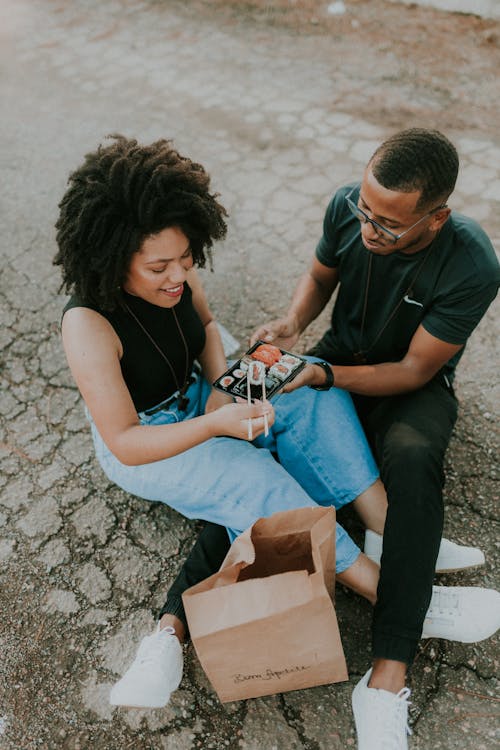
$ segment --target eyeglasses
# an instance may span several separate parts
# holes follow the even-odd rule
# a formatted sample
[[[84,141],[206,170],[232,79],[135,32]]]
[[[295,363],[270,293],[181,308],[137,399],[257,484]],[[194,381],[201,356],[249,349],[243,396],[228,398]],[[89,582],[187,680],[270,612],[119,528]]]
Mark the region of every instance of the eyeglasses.
[[[356,188],[352,189],[345,199],[350,210],[353,214],[362,224],[367,223],[371,224],[379,233],[390,238],[394,244],[396,243],[422,221],[427,218],[440,209],[446,208],[446,204],[442,204],[436,207],[427,213],[411,226],[402,232],[398,234],[395,233],[369,217],[358,205],[351,200],[351,196]]]

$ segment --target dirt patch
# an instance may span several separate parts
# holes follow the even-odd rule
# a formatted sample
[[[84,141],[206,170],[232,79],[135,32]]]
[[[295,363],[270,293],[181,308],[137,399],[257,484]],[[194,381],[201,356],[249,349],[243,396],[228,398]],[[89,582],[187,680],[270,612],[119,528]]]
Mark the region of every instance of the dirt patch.
[[[338,76],[349,79],[352,87],[352,96],[343,92],[342,101],[345,108],[376,123],[398,127],[412,119],[417,124],[426,125],[428,118],[438,118],[442,129],[470,128],[491,134],[496,133],[499,113],[497,73],[500,68],[500,22],[460,13],[449,13],[415,5],[401,5],[381,0],[348,0],[345,14],[333,15],[327,12],[329,3],[316,0],[247,0],[212,0],[210,4],[194,0],[188,4],[179,4],[189,16],[217,17],[220,25],[257,25],[266,33],[292,33],[314,39],[324,52],[324,45],[331,44],[331,60]]]

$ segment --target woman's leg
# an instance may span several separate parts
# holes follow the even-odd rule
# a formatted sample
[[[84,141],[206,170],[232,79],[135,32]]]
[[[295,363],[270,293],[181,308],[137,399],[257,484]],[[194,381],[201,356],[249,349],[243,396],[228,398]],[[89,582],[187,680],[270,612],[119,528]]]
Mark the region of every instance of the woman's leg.
[[[385,494],[382,485],[376,481],[380,475],[349,394],[336,388],[324,393],[305,387],[288,394],[282,394],[274,402],[276,419],[268,438],[261,435],[254,443],[259,447],[266,448],[276,453],[280,463],[316,503],[323,505],[334,505],[337,509],[363,496],[357,503],[358,509],[376,530],[382,530],[386,506]],[[371,502],[377,508],[376,512],[368,513]]]
[[[110,479],[127,491],[145,499],[166,503],[189,518],[200,518],[230,528],[232,539],[248,527],[259,517],[266,517],[277,511],[320,504],[338,507],[361,496],[357,503],[364,514],[373,496],[381,497],[377,483],[378,473],[348,394],[338,391],[323,393],[305,388],[297,392],[282,395],[276,408],[277,419],[267,439],[258,438],[254,444],[228,438],[215,438],[169,459],[141,466],[123,466],[109,451],[93,427],[97,455],[103,468]],[[342,572],[353,564],[360,551],[342,528],[337,524],[337,572]],[[193,414],[179,415],[172,411],[154,416],[154,423],[164,420],[174,421],[196,415],[203,407],[203,396],[197,404],[193,398]],[[382,507],[371,526],[375,529],[382,527],[383,498]],[[285,467],[276,462],[271,452],[274,448]]]
[[[378,565],[361,553],[351,566],[342,572],[337,574],[336,580],[365,598],[374,606],[377,598],[377,589],[379,578],[380,569]]]
[[[384,486],[379,478],[353,501],[353,506],[360,518],[366,528],[372,530],[378,534],[383,535],[388,506],[387,501],[387,497]]]

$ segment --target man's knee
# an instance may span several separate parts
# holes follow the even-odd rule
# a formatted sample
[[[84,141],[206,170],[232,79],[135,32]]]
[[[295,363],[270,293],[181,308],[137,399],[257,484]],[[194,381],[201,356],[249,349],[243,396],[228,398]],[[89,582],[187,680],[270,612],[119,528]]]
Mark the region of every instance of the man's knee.
[[[425,471],[429,468],[441,468],[443,459],[445,446],[441,446],[437,441],[433,441],[429,434],[410,425],[403,423],[397,423],[386,433],[382,453],[382,465],[396,467],[408,472],[413,469]]]

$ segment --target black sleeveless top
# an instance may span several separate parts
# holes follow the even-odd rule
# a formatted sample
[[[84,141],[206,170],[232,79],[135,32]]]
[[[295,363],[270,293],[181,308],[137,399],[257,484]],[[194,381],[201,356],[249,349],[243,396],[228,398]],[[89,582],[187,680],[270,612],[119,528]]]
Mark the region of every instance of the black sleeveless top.
[[[90,304],[83,303],[76,296],[72,296],[64,308],[63,315],[68,310],[75,307],[85,307],[95,310],[109,321],[120,339],[123,349],[123,355],[120,362],[122,373],[137,411],[142,411],[159,403],[177,390],[177,385],[168,365],[136,321],[125,308],[121,306],[110,312],[101,310]],[[200,354],[204,347],[206,338],[204,326],[192,303],[192,291],[186,282],[182,296],[174,308],[165,308],[154,305],[138,297],[123,292],[124,300],[166,356],[174,369],[178,384],[182,387],[186,373],[185,359],[185,348],[173,313],[174,309],[188,348],[188,375],[190,374],[194,361]]]

